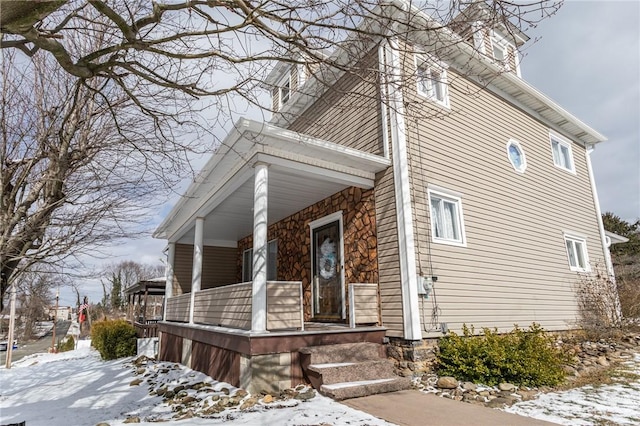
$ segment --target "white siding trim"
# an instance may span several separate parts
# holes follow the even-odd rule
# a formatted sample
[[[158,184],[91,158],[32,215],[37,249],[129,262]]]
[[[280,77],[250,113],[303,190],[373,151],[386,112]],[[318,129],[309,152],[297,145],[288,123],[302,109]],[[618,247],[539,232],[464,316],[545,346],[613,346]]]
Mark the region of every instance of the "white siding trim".
[[[404,106],[401,85],[401,68],[399,50],[396,40],[391,40],[387,45],[387,58],[390,62],[391,75],[393,79],[388,86],[390,103],[394,106],[390,110],[391,118],[391,142],[393,158],[393,169],[397,218],[403,317],[404,338],[410,340],[421,340],[422,336],[417,289],[417,275],[416,256],[413,226],[411,193],[409,177],[406,132],[406,126],[404,116]]]
[[[385,58],[385,44],[380,44],[378,51],[378,55],[380,75],[381,112],[382,126],[382,133],[383,153],[385,159],[390,159],[388,133],[388,112],[389,108],[388,101],[388,83],[386,78],[387,72]]]

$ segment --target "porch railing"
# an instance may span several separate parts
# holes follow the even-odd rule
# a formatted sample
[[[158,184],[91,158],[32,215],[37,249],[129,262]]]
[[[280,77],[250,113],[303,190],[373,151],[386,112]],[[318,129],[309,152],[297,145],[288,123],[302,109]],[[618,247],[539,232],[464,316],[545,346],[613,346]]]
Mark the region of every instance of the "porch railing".
[[[136,331],[136,336],[139,338],[145,338],[158,337],[158,333],[157,326],[158,320],[147,320],[143,322],[135,321],[133,325]]]
[[[165,317],[167,321],[182,322],[188,322],[191,302],[191,297],[190,293],[175,296],[167,299],[166,304],[166,313]]]
[[[227,327],[247,330],[251,329],[252,282],[247,282],[197,291],[194,296],[194,323]],[[303,329],[303,309],[302,282],[270,281],[267,285],[267,330]],[[174,303],[172,299],[191,295],[185,294],[168,299],[166,320],[187,322],[189,315],[189,303]],[[183,313],[176,312],[179,306]]]
[[[379,312],[378,285],[374,283],[354,283],[349,285],[349,295],[350,325],[353,329],[359,324],[379,324]]]

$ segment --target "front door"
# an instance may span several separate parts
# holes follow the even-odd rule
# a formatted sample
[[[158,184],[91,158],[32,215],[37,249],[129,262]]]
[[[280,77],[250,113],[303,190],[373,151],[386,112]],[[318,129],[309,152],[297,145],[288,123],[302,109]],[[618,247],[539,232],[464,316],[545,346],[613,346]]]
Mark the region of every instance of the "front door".
[[[343,319],[342,249],[341,244],[342,239],[340,221],[336,220],[312,229],[312,270],[313,282],[312,286],[313,296],[313,319],[319,321],[339,321]]]

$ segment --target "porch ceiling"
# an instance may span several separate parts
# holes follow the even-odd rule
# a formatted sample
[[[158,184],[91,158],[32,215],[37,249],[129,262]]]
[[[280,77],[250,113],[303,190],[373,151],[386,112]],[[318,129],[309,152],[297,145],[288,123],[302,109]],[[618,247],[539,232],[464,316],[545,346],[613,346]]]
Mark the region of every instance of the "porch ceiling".
[[[368,188],[373,187],[376,172],[386,169],[390,164],[389,159],[283,129],[263,123],[241,119],[216,152],[195,181],[157,229],[153,236],[174,242],[193,243],[195,218],[203,216],[205,245],[227,246],[234,247],[239,239],[251,234],[253,230],[254,164],[259,163],[268,163],[268,222],[272,224],[349,186]]]
[[[320,181],[304,175],[280,168],[272,165],[269,170],[268,219],[270,225],[302,209],[347,187],[344,183],[328,181]],[[205,217],[204,232],[205,245],[222,246],[231,246],[235,247],[238,240],[249,235],[253,232],[253,175]],[[194,229],[192,225],[177,242],[192,244],[194,240]]]

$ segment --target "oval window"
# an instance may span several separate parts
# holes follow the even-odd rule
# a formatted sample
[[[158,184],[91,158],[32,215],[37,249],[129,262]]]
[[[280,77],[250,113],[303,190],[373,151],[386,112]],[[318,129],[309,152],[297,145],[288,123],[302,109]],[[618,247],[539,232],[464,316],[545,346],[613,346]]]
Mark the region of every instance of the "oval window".
[[[515,171],[520,173],[524,173],[526,166],[526,159],[525,154],[519,142],[514,140],[510,140],[506,145],[508,158],[512,165]]]

